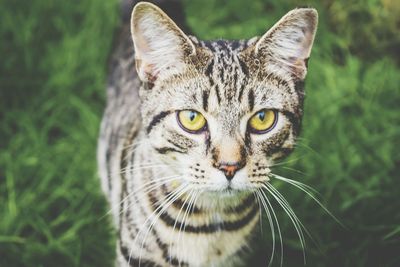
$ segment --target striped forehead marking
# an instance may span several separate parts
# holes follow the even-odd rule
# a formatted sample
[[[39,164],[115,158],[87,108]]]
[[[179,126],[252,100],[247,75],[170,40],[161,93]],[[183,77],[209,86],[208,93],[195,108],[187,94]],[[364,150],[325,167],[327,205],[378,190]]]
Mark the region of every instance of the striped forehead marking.
[[[248,69],[245,63],[238,57],[238,53],[242,51],[248,47],[248,41],[244,40],[233,41],[221,40],[215,41],[201,41],[200,45],[207,48],[213,52],[214,56],[211,60],[207,68],[205,73],[209,79],[211,87],[217,97],[218,103],[225,102],[232,102],[236,95],[236,100],[240,101],[248,74]]]

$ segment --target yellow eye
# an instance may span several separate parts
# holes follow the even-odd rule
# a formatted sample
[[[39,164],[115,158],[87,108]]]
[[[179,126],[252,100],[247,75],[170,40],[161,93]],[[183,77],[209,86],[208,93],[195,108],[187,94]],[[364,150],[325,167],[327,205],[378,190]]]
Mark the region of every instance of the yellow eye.
[[[272,129],[275,126],[277,117],[277,113],[272,110],[264,109],[259,111],[249,119],[249,130],[254,133],[259,134],[265,133]]]
[[[189,132],[192,133],[197,133],[203,130],[206,124],[206,120],[202,114],[196,111],[192,110],[182,110],[177,113],[178,120],[179,124],[184,130]]]

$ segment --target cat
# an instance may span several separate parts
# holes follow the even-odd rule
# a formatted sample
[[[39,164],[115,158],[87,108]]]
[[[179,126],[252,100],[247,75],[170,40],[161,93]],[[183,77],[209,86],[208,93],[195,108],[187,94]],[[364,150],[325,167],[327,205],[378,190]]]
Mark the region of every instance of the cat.
[[[130,23],[125,24],[112,59],[107,94],[107,106],[102,120],[98,148],[98,162],[103,190],[112,208],[113,221],[118,232],[116,266],[234,266],[243,264],[243,252],[257,233],[261,209],[265,208],[271,224],[274,225],[274,217],[268,212],[269,202],[267,193],[284,202],[269,182],[272,178],[270,168],[275,161],[286,156],[292,151],[301,126],[304,95],[304,81],[307,71],[307,65],[316,32],[318,16],[314,8],[297,8],[286,14],[262,36],[247,40],[231,41],[226,40],[202,41],[191,35],[187,35],[156,5],[146,2],[138,2],[133,9]]]

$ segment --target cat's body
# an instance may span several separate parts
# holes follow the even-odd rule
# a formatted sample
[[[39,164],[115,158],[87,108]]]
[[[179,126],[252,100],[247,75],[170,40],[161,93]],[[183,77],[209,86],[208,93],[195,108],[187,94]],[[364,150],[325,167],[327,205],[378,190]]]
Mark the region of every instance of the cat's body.
[[[136,7],[132,17],[132,33],[136,48],[134,52],[128,30],[122,31],[122,36],[112,59],[112,68],[107,93],[107,106],[102,123],[98,152],[99,166],[103,189],[112,207],[114,222],[119,234],[117,249],[117,266],[124,266],[161,266],[177,265],[186,266],[235,266],[243,260],[241,253],[255,233],[260,217],[260,208],[254,191],[269,180],[268,176],[273,159],[282,157],[292,150],[299,129],[303,99],[303,88],[299,88],[305,76],[305,62],[294,62],[289,66],[294,71],[288,71],[288,67],[280,67],[281,62],[269,50],[265,36],[247,41],[199,41],[195,38],[186,36],[157,8],[149,4],[141,4]],[[254,113],[265,108],[273,110],[276,115],[274,128],[264,134],[256,132],[248,133],[248,122]],[[183,130],[180,111],[194,110],[208,119],[202,129],[194,131]],[[315,31],[316,13],[311,9],[304,9],[312,27],[303,21],[301,30],[308,43],[303,54],[296,55],[303,61],[307,59]],[[297,33],[298,40],[302,35]]]

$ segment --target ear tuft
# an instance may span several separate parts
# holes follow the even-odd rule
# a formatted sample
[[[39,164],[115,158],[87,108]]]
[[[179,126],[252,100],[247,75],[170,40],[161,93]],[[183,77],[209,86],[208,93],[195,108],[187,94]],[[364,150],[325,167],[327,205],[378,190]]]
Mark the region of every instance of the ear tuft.
[[[132,11],[131,22],[131,33],[135,48],[136,69],[141,80],[145,82],[153,82],[160,77],[164,77],[181,72],[185,69],[185,60],[187,56],[195,53],[195,48],[193,44],[187,36],[182,31],[163,11],[153,4],[146,2],[139,2]]]
[[[279,64],[283,68],[291,72],[300,79],[304,79],[307,71],[307,62],[310,55],[318,23],[318,14],[316,10],[312,8],[298,8],[289,12],[276,23],[265,35],[260,38],[255,47],[256,56],[257,55]]]

